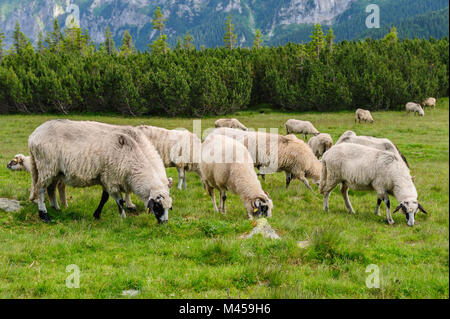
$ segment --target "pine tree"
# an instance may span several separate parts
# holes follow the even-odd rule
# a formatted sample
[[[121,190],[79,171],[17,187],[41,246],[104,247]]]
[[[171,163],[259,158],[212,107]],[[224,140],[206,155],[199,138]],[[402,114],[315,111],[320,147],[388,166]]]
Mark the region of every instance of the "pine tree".
[[[194,50],[195,48],[194,44],[194,40],[193,36],[188,33],[190,32],[187,32],[184,37],[183,40],[182,44],[182,48],[185,50]]]
[[[105,48],[107,53],[109,54],[113,54],[116,53],[116,49],[114,40],[113,39],[112,33],[109,26],[106,28],[105,35],[105,40],[103,44],[104,48]]]
[[[385,36],[384,41],[386,41],[388,43],[394,43],[398,41],[398,34],[395,26],[393,26],[390,31],[390,33]]]
[[[325,37],[322,29],[320,24],[315,24],[313,28],[312,36],[311,34],[310,37],[312,40],[310,44],[311,51],[315,52],[316,58],[319,58],[321,49],[324,47],[325,43]]]
[[[234,32],[234,26],[232,23],[232,18],[229,14],[226,23],[226,27],[223,29],[225,30],[224,41],[225,47],[229,49],[233,49],[237,43],[237,36]]]
[[[52,40],[51,47],[56,50],[63,39],[59,24],[57,19],[55,17],[54,22],[53,32],[51,34],[51,42]]]
[[[1,28],[0,31],[0,62],[5,54],[4,51],[4,41],[5,37],[4,33],[1,32]]]
[[[159,34],[158,38],[150,45],[149,46],[154,53],[160,53],[165,54],[169,51],[169,47],[167,43],[167,37],[163,32],[165,26],[164,22],[168,19],[165,19],[161,10],[158,6],[154,14],[152,22],[153,26],[153,29],[158,30]]]
[[[43,42],[43,36],[42,31],[40,31],[38,37],[37,49],[39,53],[43,53],[45,48]]]
[[[261,30],[259,29],[257,29],[255,33],[255,37],[253,43],[253,48],[258,49],[261,47],[263,42]]]
[[[128,56],[134,53],[135,51],[135,50],[132,38],[128,30],[126,30],[123,37],[122,42],[122,44],[120,48],[120,54],[126,56]]]
[[[20,25],[18,21],[16,21],[13,37],[14,42],[13,45],[16,53],[20,54],[25,48],[29,43],[29,41],[25,35],[21,30]]]
[[[334,39],[335,39],[334,33],[332,28],[330,28],[326,36],[325,40],[328,45],[330,52],[334,51],[333,50]]]

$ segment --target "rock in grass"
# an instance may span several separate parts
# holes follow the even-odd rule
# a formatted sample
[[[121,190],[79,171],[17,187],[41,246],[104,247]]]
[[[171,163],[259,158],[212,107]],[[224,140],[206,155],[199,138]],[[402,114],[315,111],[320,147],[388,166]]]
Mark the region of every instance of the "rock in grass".
[[[250,238],[257,234],[261,234],[263,236],[267,238],[276,239],[281,239],[279,235],[272,228],[268,222],[266,218],[261,218],[256,221],[256,225],[250,233],[246,235],[241,236],[241,238]]]
[[[311,246],[311,242],[308,240],[304,240],[306,241],[299,241],[297,242],[297,246],[300,248],[306,248],[310,246]]]
[[[8,212],[16,212],[20,211],[22,207],[21,206],[19,201],[15,200],[8,199],[4,198],[0,198],[0,210],[2,210]]]
[[[140,293],[138,292],[140,291],[131,289],[129,290],[124,290],[122,293],[123,296],[136,296],[136,295]]]

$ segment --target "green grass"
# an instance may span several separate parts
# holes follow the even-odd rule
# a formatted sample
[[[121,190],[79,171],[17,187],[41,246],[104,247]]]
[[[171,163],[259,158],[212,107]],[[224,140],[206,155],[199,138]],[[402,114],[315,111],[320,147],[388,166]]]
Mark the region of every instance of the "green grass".
[[[91,217],[101,197],[101,188],[67,189],[70,207],[60,212],[48,209],[54,223],[47,225],[38,220],[36,205],[27,201],[31,176],[24,172],[12,172],[6,169],[7,162],[17,153],[27,153],[27,137],[40,123],[59,116],[21,115],[0,116],[0,197],[15,198],[22,202],[24,209],[19,213],[0,212],[0,298],[128,298],[121,295],[123,290],[136,289],[140,291],[136,298],[449,298],[449,101],[440,99],[435,110],[427,110],[424,118],[408,116],[403,112],[375,112],[375,124],[355,124],[353,112],[287,114],[252,110],[235,115],[250,127],[278,127],[284,135],[284,122],[291,117],[311,120],[320,131],[330,133],[335,141],[345,130],[352,129],[359,134],[387,137],[396,143],[410,162],[420,200],[430,215],[418,214],[415,228],[407,227],[403,215],[395,215],[395,225],[389,226],[383,217],[373,215],[376,199],[375,193],[350,191],[350,198],[357,213],[354,217],[348,214],[338,189],[332,193],[329,213],[322,212],[322,196],[310,192],[297,180],[287,192],[284,187],[284,174],[269,175],[261,185],[270,193],[274,203],[273,217],[269,222],[283,240],[270,240],[259,237],[245,240],[238,237],[252,229],[240,198],[230,194],[227,204],[228,212],[225,216],[213,212],[211,202],[196,175],[188,174],[188,191],[172,189],[173,207],[168,224],[159,226],[154,217],[144,214],[144,205],[133,196],[139,212],[122,221],[113,202],[107,202],[100,222]],[[121,124],[148,124],[170,128],[185,127],[192,130],[192,120],[183,118],[127,118],[91,115],[67,117],[78,120],[91,120]],[[67,276],[66,267],[71,264],[78,265],[81,271],[80,289],[68,289],[65,284]],[[368,289],[365,284],[369,263],[380,266],[381,289]],[[310,239],[313,245],[305,249],[297,247],[297,241]],[[202,120],[203,129],[213,126],[215,117]],[[176,170],[168,168],[168,175],[177,180]],[[392,206],[398,203],[392,198]]]

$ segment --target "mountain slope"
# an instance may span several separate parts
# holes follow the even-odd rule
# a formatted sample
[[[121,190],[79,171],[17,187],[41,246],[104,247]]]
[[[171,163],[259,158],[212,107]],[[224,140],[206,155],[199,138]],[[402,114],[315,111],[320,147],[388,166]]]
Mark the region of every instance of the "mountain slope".
[[[383,35],[388,26],[394,25],[398,26],[399,34],[411,37],[440,37],[448,35],[448,0],[380,0],[376,2],[380,5],[382,29],[367,30],[365,26],[366,13],[364,8],[373,1],[366,0],[177,0],[21,0],[0,0],[0,28],[7,34],[7,44],[11,44],[11,37],[15,22],[19,21],[25,34],[36,42],[39,31],[50,31],[55,17],[63,27],[69,14],[77,15],[76,9],[67,10],[70,4],[75,4],[79,9],[80,24],[83,29],[88,29],[93,40],[98,43],[104,40],[104,31],[108,25],[112,31],[118,45],[126,29],[131,31],[137,48],[143,50],[155,39],[156,35],[151,23],[153,12],[160,5],[167,20],[165,32],[168,36],[171,46],[188,31],[193,35],[197,46],[204,45],[210,47],[223,45],[224,24],[228,13],[232,15],[238,37],[239,46],[251,46],[256,28],[261,29],[264,35],[265,44],[270,45],[284,44],[289,41],[298,42],[308,41],[313,23],[320,23],[326,27],[333,26],[337,40],[360,38],[369,35],[379,37]]]

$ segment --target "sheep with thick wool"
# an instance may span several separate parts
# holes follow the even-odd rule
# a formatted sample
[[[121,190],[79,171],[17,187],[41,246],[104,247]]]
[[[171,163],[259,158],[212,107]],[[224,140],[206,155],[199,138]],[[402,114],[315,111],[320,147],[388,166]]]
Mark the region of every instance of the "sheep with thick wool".
[[[44,200],[45,188],[53,189],[57,181],[61,180],[66,185],[74,187],[87,187],[97,185],[102,185],[103,189],[102,199],[94,214],[95,218],[100,218],[101,211],[109,196],[113,197],[117,204],[122,217],[126,216],[123,206],[122,192],[129,193],[133,192],[146,204],[148,211],[154,212],[159,223],[167,222],[168,218],[168,211],[172,206],[172,201],[169,190],[172,181],[167,178],[162,160],[153,146],[143,134],[130,129],[126,135],[126,130],[120,132],[103,128],[99,125],[94,125],[90,123],[65,120],[52,120],[46,122],[37,128],[29,137],[28,144],[31,157],[33,181],[39,196],[39,217],[48,223],[49,219]],[[53,192],[49,191],[50,200],[53,206],[57,208],[57,203]]]
[[[407,167],[410,168],[406,158],[400,151],[396,145],[387,138],[378,138],[370,136],[359,136],[353,131],[350,130],[343,133],[340,137],[336,143],[336,145],[344,143],[350,143],[363,145],[381,150],[390,152],[394,154],[403,160]]]
[[[249,129],[238,120],[234,118],[230,118],[232,119],[219,119],[215,121],[215,127],[218,128],[225,127],[229,128],[240,129],[244,131],[246,131]]]
[[[7,168],[14,171],[25,171],[31,173],[31,156],[26,156],[22,154],[18,154],[7,164]],[[57,185],[58,190],[61,204],[67,209],[68,205],[65,189],[65,186],[63,182],[58,182]],[[30,192],[30,199],[34,200],[37,196],[37,195],[34,189],[34,185],[32,182]]]
[[[324,133],[320,133],[319,135],[313,137],[308,141],[308,145],[310,146],[313,151],[315,156],[319,159],[325,152],[333,146],[333,142],[332,137],[328,134]]]
[[[424,108],[428,106],[434,108],[435,108],[437,100],[435,99],[437,98],[430,97],[426,99],[425,99],[422,104]]]
[[[361,123],[360,122],[362,121],[372,123],[374,122],[374,120],[372,116],[370,111],[358,108],[355,113],[355,122]]]
[[[159,127],[142,125],[135,128],[140,131],[152,142],[162,159],[165,167],[176,167],[179,175],[178,189],[187,188],[186,178],[187,180],[186,171],[192,171],[196,173],[200,176],[200,170],[199,165],[201,154],[201,140],[194,134],[186,130],[169,130]]]
[[[416,117],[417,113],[419,116],[424,116],[425,113],[420,104],[412,102],[408,102],[405,106],[407,114],[408,113],[413,112]]]
[[[387,215],[387,219],[390,225],[394,223],[390,209],[389,195],[394,195],[399,203],[399,205],[394,211],[394,213],[400,210],[405,214],[408,226],[413,226],[415,222],[415,215],[419,210],[426,213],[422,206],[418,203],[417,197],[417,192],[408,168],[399,157],[389,152],[362,145],[347,143],[343,143],[334,146],[324,154],[322,161],[323,167],[320,184],[320,193],[324,195],[323,204],[324,211],[328,211],[329,206],[328,202],[331,191],[339,184],[341,184],[341,193],[344,199],[345,205],[350,213],[354,215],[354,211],[348,197],[348,190],[374,190],[377,194],[377,202],[375,214],[379,215],[379,209],[382,199],[385,203]]]
[[[226,128],[215,129],[210,135],[224,135],[243,143],[250,153],[255,165],[259,170],[260,175],[282,171],[286,172],[286,187],[288,188],[292,179],[298,179],[304,183],[308,189],[312,190],[307,178],[311,178],[315,184],[319,184],[321,170],[322,168],[320,161],[316,158],[311,149],[307,144],[293,135],[284,136],[271,133],[251,131],[245,132],[238,130]]]
[[[272,212],[273,204],[267,193],[263,190],[255,172],[253,160],[247,149],[240,142],[223,135],[209,135],[202,145],[202,160],[200,165],[202,180],[212,200],[215,211],[226,212],[225,205],[226,197],[226,192],[229,191],[240,196],[246,208],[248,218],[252,219],[255,217],[272,217]],[[214,191],[217,188],[220,193],[220,201],[219,208],[217,208]]]
[[[288,135],[291,134],[303,134],[305,142],[307,140],[307,136],[310,135],[317,135],[320,133],[314,126],[311,122],[293,119],[289,119],[285,124],[286,130]]]

